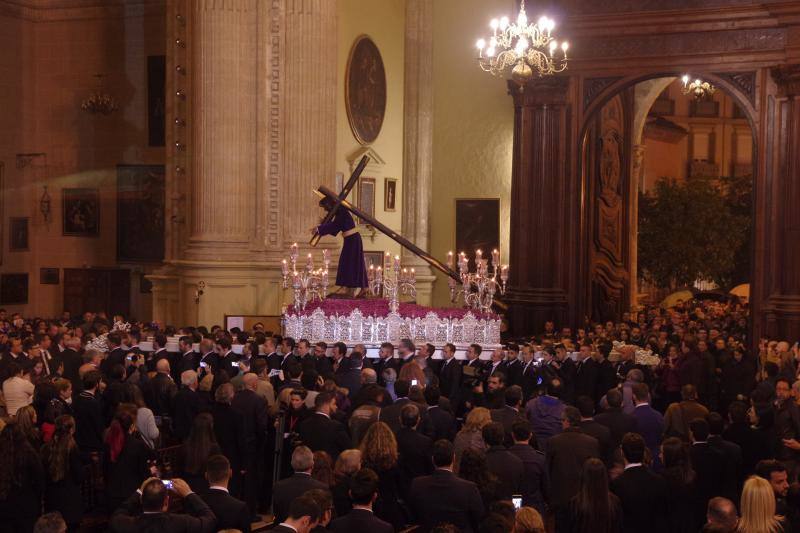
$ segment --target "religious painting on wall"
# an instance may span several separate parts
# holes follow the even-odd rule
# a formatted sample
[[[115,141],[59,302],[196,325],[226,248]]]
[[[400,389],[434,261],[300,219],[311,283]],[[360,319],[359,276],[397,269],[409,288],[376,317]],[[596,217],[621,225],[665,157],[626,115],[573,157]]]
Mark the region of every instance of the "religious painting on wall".
[[[40,284],[58,285],[60,281],[60,272],[59,268],[40,268]]]
[[[4,274],[0,275],[0,305],[16,305],[28,303],[28,273],[14,273],[12,274]]]
[[[100,211],[99,190],[90,188],[66,188],[62,190],[63,211],[63,236],[79,236],[94,237],[99,235],[100,217]]]
[[[152,147],[165,146],[165,129],[166,125],[165,104],[166,72],[166,62],[164,54],[156,56],[148,56],[147,61],[148,137],[148,145]]]
[[[387,95],[386,77],[383,63],[379,50],[370,37],[363,35],[356,39],[349,56],[345,78],[345,105],[350,126],[357,141],[361,144],[369,144],[375,141],[381,129],[385,114]]]
[[[384,256],[384,252],[380,251],[365,251],[364,253],[365,263],[368,269],[371,265],[375,267],[373,268],[383,267]]]
[[[358,189],[358,199],[357,206],[372,218],[375,218],[375,196],[376,182],[374,178],[360,178]],[[366,220],[360,219],[359,223],[366,224]]]
[[[470,269],[474,269],[474,261],[475,251],[479,249],[483,252],[484,257],[490,257],[492,250],[500,248],[500,198],[472,198],[470,199],[456,199],[455,214],[455,250],[456,254],[463,252],[467,253],[470,263]]]
[[[385,178],[385,187],[384,210],[388,212],[392,212],[396,211],[397,180],[392,178]]]
[[[160,262],[164,260],[165,246],[165,167],[161,165],[118,165],[117,170],[117,260],[123,262]]]
[[[29,219],[26,217],[12,217],[9,224],[10,232],[9,247],[10,251],[27,251],[29,248],[29,231],[28,227]]]

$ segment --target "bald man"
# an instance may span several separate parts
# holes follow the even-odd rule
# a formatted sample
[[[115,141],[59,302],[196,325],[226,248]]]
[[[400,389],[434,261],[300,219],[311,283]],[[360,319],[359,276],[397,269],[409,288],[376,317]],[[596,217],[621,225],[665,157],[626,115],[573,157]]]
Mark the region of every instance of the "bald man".
[[[735,531],[737,526],[738,518],[736,506],[728,499],[721,497],[714,497],[709,500],[707,508],[707,522],[702,531],[711,531],[725,533],[731,533]]]
[[[149,407],[151,408],[155,416],[168,416],[170,412],[170,408],[173,398],[177,392],[177,387],[170,374],[170,367],[168,359],[161,359],[156,364],[156,374],[150,381],[148,387],[145,387],[145,398]]]
[[[258,505],[258,490],[262,483],[264,474],[264,461],[256,461],[257,457],[263,456],[269,422],[267,402],[257,392],[259,381],[258,377],[255,373],[249,372],[242,377],[243,389],[235,393],[231,408],[242,416],[244,423],[244,434],[245,450],[240,462],[246,473],[244,477],[244,500],[252,514],[256,513]]]

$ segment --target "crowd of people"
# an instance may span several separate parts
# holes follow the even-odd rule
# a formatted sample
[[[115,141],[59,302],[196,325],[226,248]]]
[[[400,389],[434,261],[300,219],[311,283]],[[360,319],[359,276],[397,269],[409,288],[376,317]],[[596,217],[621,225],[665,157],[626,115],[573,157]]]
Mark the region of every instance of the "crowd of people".
[[[419,531],[424,532],[606,533],[617,532],[722,532],[767,533],[800,531],[800,499],[796,488],[800,451],[800,348],[784,340],[748,339],[748,307],[737,302],[689,302],[666,309],[655,307],[575,330],[548,322],[541,334],[489,349],[471,344],[462,356],[456,346],[415,345],[410,339],[381,345],[377,357],[367,357],[367,348],[281,337],[256,324],[251,332],[215,327],[161,327],[93,313],[34,321],[0,310],[0,378],[4,413],[0,427],[0,531],[76,532],[89,514],[105,516],[108,531],[249,531],[262,515],[274,516],[273,531],[289,532]],[[98,508],[87,509],[86,491],[99,495]],[[166,349],[177,336],[178,351]]]

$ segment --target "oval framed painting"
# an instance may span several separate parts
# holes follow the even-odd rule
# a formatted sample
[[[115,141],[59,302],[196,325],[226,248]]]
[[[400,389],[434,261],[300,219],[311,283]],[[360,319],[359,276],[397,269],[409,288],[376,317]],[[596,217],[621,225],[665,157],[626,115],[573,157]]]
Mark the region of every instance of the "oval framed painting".
[[[357,38],[350,52],[347,67],[345,89],[345,105],[350,126],[357,141],[363,145],[370,144],[375,141],[380,132],[385,114],[387,94],[385,70],[379,50],[369,36],[363,35]]]

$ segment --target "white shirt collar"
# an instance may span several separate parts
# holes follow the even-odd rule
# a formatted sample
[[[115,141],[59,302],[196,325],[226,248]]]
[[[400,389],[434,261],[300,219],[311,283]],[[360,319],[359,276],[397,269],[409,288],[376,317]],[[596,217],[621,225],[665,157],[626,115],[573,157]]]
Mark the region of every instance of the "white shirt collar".
[[[224,493],[229,493],[229,491],[227,487],[216,485],[210,485],[209,488],[211,490],[218,490],[226,492]]]
[[[624,467],[624,470],[627,470],[631,468],[644,466],[641,464],[643,463],[630,463]]]
[[[332,418],[327,414],[323,412],[317,411],[316,410],[316,414],[318,414],[324,416],[329,419]]]
[[[297,529],[290,525],[284,522],[279,524],[281,526],[283,526],[290,529],[295,532],[298,531]]]

